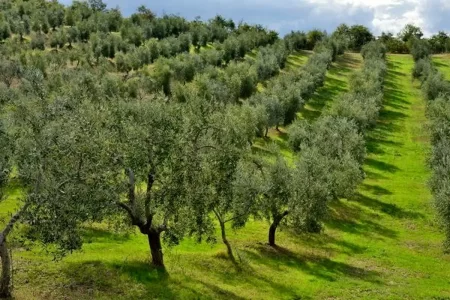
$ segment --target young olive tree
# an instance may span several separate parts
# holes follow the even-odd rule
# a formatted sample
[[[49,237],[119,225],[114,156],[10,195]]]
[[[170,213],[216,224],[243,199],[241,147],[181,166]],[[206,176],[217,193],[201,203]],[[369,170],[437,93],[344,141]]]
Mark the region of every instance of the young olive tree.
[[[292,187],[293,169],[287,165],[287,162],[280,156],[278,156],[274,164],[270,164],[264,172],[264,181],[262,193],[262,197],[260,197],[259,207],[261,208],[261,212],[264,217],[271,222],[268,235],[268,244],[275,247],[276,231],[282,221],[290,212],[293,202],[293,191]]]
[[[226,237],[226,224],[231,223],[234,228],[243,227],[252,211],[256,199],[259,194],[259,183],[258,170],[249,157],[250,141],[254,135],[253,125],[246,116],[246,110],[252,109],[247,106],[242,107],[227,105],[223,112],[217,111],[211,115],[212,126],[210,140],[207,144],[211,149],[204,157],[202,163],[203,174],[200,175],[205,180],[201,185],[208,189],[205,193],[207,212],[213,212],[220,226],[222,241],[226,245],[228,256],[235,262],[231,245]]]

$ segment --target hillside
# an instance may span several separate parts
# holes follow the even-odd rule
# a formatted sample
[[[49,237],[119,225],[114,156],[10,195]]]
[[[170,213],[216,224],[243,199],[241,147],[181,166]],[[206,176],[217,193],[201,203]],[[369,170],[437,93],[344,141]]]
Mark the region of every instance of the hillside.
[[[188,240],[173,248],[166,248],[167,275],[148,270],[147,242],[140,235],[114,234],[102,226],[88,227],[83,235],[87,241],[81,253],[74,253],[60,262],[55,262],[36,247],[31,251],[15,250],[16,266],[16,295],[20,299],[95,297],[102,298],[116,297],[121,298],[232,298],[285,299],[332,298],[345,299],[354,298],[387,299],[449,297],[448,279],[449,257],[442,254],[441,247],[442,236],[434,225],[434,217],[426,184],[428,173],[425,160],[429,147],[424,122],[424,104],[417,86],[410,79],[412,58],[402,55],[389,55],[388,60],[389,73],[385,85],[386,90],[384,104],[379,123],[370,133],[369,154],[364,165],[367,177],[355,198],[334,203],[324,233],[319,235],[297,235],[287,230],[280,231],[280,247],[273,249],[264,245],[267,223],[252,221],[236,235],[230,231],[230,240],[239,254],[243,270],[237,271],[226,258],[222,245],[200,245]],[[320,99],[330,99],[322,95],[332,95],[345,79],[351,69],[357,68],[359,64],[349,63],[348,55],[335,63],[328,73],[325,85],[312,99],[315,110],[325,105]]]
[[[450,159],[450,64],[446,52],[450,38],[443,32],[425,39],[420,28],[409,24],[397,35],[383,32],[378,38],[364,25],[340,25],[331,34],[321,30],[293,31],[283,37],[264,26],[233,21],[218,15],[209,20],[187,19],[179,15],[157,15],[143,5],[131,16],[123,16],[120,9],[109,9],[102,0],[76,1],[66,6],[56,1],[26,0],[0,1],[0,298],[14,299],[450,299]]]

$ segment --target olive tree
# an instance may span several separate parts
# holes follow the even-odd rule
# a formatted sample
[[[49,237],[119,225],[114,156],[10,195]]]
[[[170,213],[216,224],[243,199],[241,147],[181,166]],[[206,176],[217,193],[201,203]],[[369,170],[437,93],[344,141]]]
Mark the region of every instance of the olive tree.
[[[7,238],[11,231],[15,222],[20,214],[13,216],[7,223],[5,227],[0,229],[0,256],[2,269],[2,273],[0,279],[0,298],[7,298],[11,296],[10,286],[11,278],[11,264],[7,242]],[[4,117],[0,122],[0,203],[3,199],[3,195],[4,189],[8,183],[9,175],[11,170],[13,149],[12,144],[12,138],[6,131],[4,121]],[[4,115],[3,104],[0,100],[0,115]],[[0,90],[4,88],[0,86]],[[4,89],[8,89],[6,86]]]
[[[268,244],[275,247],[276,235],[276,230],[282,221],[290,212],[290,208],[292,208],[293,200],[293,191],[292,187],[293,173],[293,169],[288,166],[286,161],[279,155],[274,163],[269,165],[264,172],[263,175],[264,182],[259,204],[260,211],[265,218],[271,222],[268,235]]]
[[[226,224],[230,222],[235,229],[244,226],[254,206],[255,201],[259,194],[259,180],[257,168],[249,157],[250,146],[249,141],[254,135],[253,124],[245,116],[251,108],[247,106],[239,107],[231,105],[227,105],[220,110],[216,109],[208,118],[212,123],[209,136],[205,136],[207,141],[206,146],[211,149],[204,155],[200,165],[203,171],[199,176],[205,202],[206,208],[203,216],[208,219],[211,211],[217,219],[220,226],[222,241],[226,245],[228,256],[235,262],[231,245],[226,237]],[[210,221],[204,223],[215,224]]]

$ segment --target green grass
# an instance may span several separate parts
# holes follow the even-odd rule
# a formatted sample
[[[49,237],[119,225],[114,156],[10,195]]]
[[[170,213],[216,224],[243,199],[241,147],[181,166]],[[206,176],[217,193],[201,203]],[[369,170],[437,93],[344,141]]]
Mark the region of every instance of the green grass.
[[[440,72],[442,72],[447,80],[450,80],[450,55],[448,54],[442,54],[438,55],[434,55],[433,57],[433,61],[434,65],[438,68]]]
[[[312,51],[302,50],[301,51],[297,51],[289,55],[287,59],[285,71],[290,71],[295,70],[300,67],[304,65],[307,61],[310,55],[314,54],[313,53]]]
[[[434,299],[450,298],[450,257],[443,255],[441,245],[443,236],[435,223],[433,210],[430,204],[431,196],[425,184],[429,175],[426,165],[426,155],[429,150],[428,137],[425,128],[425,106],[416,83],[411,82],[412,59],[408,56],[390,55],[389,60],[389,72],[385,86],[385,102],[378,125],[369,135],[368,144],[369,151],[365,167],[367,177],[354,198],[333,203],[325,231],[319,235],[297,235],[286,229],[279,232],[277,238],[280,248],[273,249],[265,245],[268,223],[252,220],[245,229],[234,232],[229,229],[229,237],[241,260],[242,271],[238,271],[226,257],[224,245],[197,244],[191,240],[185,240],[178,247],[164,249],[168,273],[163,273],[149,267],[149,252],[145,236],[136,234],[114,233],[103,225],[92,226],[85,231],[86,243],[83,250],[56,262],[36,245],[30,251],[20,248],[15,250],[15,294],[18,299],[85,299],[89,298],[118,299]],[[1,213],[6,207],[0,206]]]

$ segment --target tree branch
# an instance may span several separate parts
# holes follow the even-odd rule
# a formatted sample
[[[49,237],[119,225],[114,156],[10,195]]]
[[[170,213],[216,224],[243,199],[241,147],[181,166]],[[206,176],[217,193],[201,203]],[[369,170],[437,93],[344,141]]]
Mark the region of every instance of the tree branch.
[[[122,202],[118,201],[117,204],[118,206],[127,212],[130,217],[130,218],[134,219],[135,216],[134,215],[133,211],[129,206]]]
[[[128,190],[128,199],[132,207],[132,209],[135,209],[135,199],[136,201],[135,194],[135,177],[133,172],[130,167],[127,170],[129,179]]]
[[[155,175],[151,170],[148,174],[147,181],[147,186],[145,202],[145,211],[147,222],[147,226],[150,227],[152,222],[153,216],[151,213],[150,209],[150,205],[152,197],[151,193],[155,180]]]
[[[14,215],[13,215],[8,223],[0,234],[0,244],[2,244],[13,228],[15,224],[20,218],[21,216],[29,206],[29,203],[27,203]]]
[[[222,220],[221,216],[220,215],[216,210],[214,207],[212,210],[218,219],[220,223],[224,223]]]

